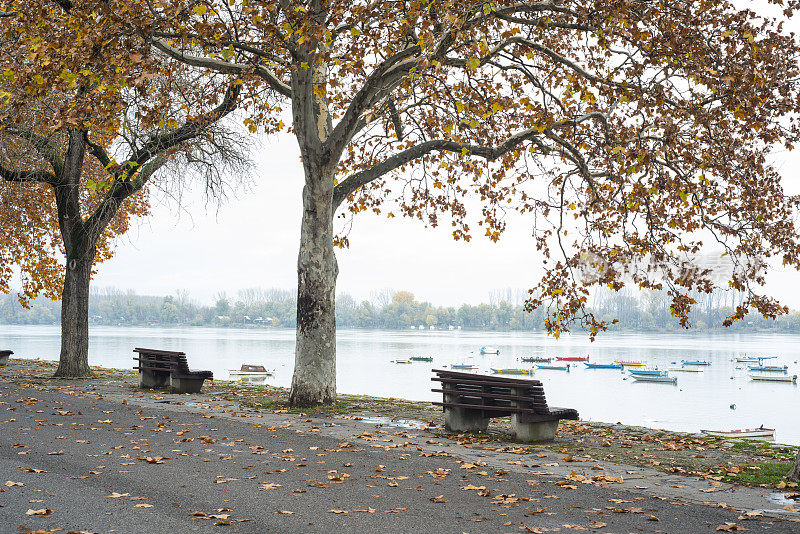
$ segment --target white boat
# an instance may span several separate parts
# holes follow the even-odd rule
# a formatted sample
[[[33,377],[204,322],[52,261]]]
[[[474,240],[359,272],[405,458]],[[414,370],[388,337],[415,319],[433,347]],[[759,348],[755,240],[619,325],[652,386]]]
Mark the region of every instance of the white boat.
[[[480,349],[481,354],[499,354],[499,349],[492,347],[485,347],[485,346]]]
[[[677,384],[677,377],[673,377],[658,375],[631,375],[636,381],[651,382],[668,383]]]
[[[267,370],[264,366],[256,365],[251,365],[243,364],[240,369],[236,370],[229,370],[229,376],[232,377],[263,376],[273,376],[275,371]]]
[[[668,371],[671,372],[683,372],[700,373],[704,372],[704,369],[700,368],[669,368]]]
[[[399,360],[394,360],[394,363],[399,364],[410,364],[412,363],[410,359],[397,359]]]
[[[754,429],[746,429],[725,431],[709,430],[701,430],[701,432],[708,435],[717,437],[738,438],[774,438],[775,429],[764,428],[763,425],[761,427]]]
[[[751,373],[750,378],[755,381],[781,382],[797,383],[797,375],[788,376],[780,375],[752,375]]]

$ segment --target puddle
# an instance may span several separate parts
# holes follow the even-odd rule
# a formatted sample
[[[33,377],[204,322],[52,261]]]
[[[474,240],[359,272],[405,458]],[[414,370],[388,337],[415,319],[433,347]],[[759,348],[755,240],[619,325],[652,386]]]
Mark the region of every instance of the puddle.
[[[796,507],[800,507],[800,500],[786,497],[787,494],[791,494],[791,492],[775,492],[767,495],[765,499],[771,503],[783,506],[791,505]]]
[[[395,419],[388,417],[379,416],[375,417],[359,417],[347,416],[347,418],[370,424],[378,424],[394,428],[399,428],[419,430],[428,428],[430,426],[426,423],[421,421],[410,419]]]

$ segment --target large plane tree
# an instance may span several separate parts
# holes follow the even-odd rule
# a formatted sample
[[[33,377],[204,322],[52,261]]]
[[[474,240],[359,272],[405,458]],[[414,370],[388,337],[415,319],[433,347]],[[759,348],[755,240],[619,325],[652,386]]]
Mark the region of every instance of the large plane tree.
[[[444,220],[455,238],[468,240],[478,233],[498,240],[513,211],[530,220],[533,245],[540,250],[548,269],[531,293],[528,307],[548,306],[547,329],[556,336],[577,321],[593,335],[606,326],[584,310],[591,285],[618,289],[626,284],[669,291],[673,314],[686,326],[694,290],[711,291],[717,277],[697,259],[704,253],[726,256],[730,267],[721,285],[747,295],[726,323],[741,319],[751,308],[771,317],[786,309],[758,291],[769,260],[797,268],[799,251],[794,222],[798,199],[786,195],[769,156],[773,147],[792,147],[798,138],[798,42],[782,28],[798,2],[775,0],[763,2],[764,17],[724,0],[483,0],[164,0],[140,4],[141,10],[131,21],[160,54],[200,70],[236,77],[263,96],[251,101],[247,124],[253,132],[292,132],[299,144],[304,174],[303,207],[298,266],[297,344],[291,401],[298,406],[333,402],[336,392],[335,289],[338,270],[334,246],[347,244],[347,235],[335,235],[335,218],[366,211],[417,218],[433,226]]]
[[[169,66],[162,57],[154,57],[124,17],[131,14],[129,2],[104,0],[27,2],[4,0],[0,2],[0,198],[2,204],[0,236],[0,290],[8,291],[15,265],[22,278],[21,301],[40,295],[61,298],[61,352],[56,376],[88,376],[88,307],[90,278],[97,264],[111,256],[113,238],[126,230],[131,218],[146,213],[146,191],[155,176],[171,161],[197,167],[212,179],[231,162],[242,162],[230,148],[231,135],[217,126],[236,106],[241,87],[233,83],[220,93],[204,91],[208,87],[217,88],[215,81],[189,79],[177,63]]]

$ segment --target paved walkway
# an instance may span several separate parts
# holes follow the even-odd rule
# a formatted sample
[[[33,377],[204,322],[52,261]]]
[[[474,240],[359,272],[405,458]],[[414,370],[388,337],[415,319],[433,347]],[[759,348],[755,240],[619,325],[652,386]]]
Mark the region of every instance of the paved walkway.
[[[211,401],[203,395],[185,396],[134,392],[127,386],[102,385],[95,390],[70,386],[70,382],[18,385],[0,378],[0,516],[0,532],[60,531],[133,533],[202,531],[225,532],[574,532],[714,532],[721,526],[731,532],[800,532],[800,515],[783,509],[791,503],[768,500],[761,489],[741,488],[652,471],[516,446],[469,446],[422,431],[339,417],[316,417],[242,411],[232,403]]]

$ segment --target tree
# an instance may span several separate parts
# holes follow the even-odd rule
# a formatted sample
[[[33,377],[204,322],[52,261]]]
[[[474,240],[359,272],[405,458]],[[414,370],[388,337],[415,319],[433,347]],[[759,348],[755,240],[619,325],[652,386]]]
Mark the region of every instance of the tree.
[[[223,0],[158,2],[141,31],[161,53],[198,69],[238,76],[267,96],[247,120],[252,130],[272,134],[285,129],[281,113],[287,105],[302,158],[305,185],[298,268],[297,346],[291,400],[298,405],[333,402],[335,394],[335,287],[338,270],[333,245],[347,246],[347,235],[335,236],[334,215],[344,206],[343,217],[366,211],[412,217],[434,227],[447,214],[454,238],[470,240],[476,228],[492,240],[499,239],[506,225],[505,212],[512,209],[535,220],[534,242],[545,258],[547,271],[528,299],[527,308],[547,307],[547,331],[557,336],[576,320],[594,334],[607,326],[585,310],[589,287],[596,285],[619,289],[627,283],[670,292],[672,313],[686,326],[693,301],[688,291],[713,289],[709,271],[698,264],[697,254],[711,243],[731,260],[730,286],[748,296],[726,321],[729,325],[753,308],[770,317],[786,309],[756,292],[766,268],[758,259],[777,255],[787,265],[797,266],[799,248],[791,217],[798,199],[784,195],[778,175],[765,156],[774,145],[792,146],[798,139],[798,42],[782,30],[782,21],[735,9],[729,1],[537,0],[279,0],[275,2],[230,2]],[[589,254],[598,274],[588,281],[580,276],[579,267]],[[791,17],[798,1],[767,0],[784,9],[781,19]],[[468,205],[482,204],[474,217]]]
[[[4,228],[0,249],[4,260],[0,289],[8,289],[9,265],[17,264],[22,268],[25,296],[53,295],[58,263],[53,254],[64,252],[61,354],[56,376],[88,376],[88,297],[93,266],[109,256],[108,240],[125,230],[129,216],[143,213],[141,200],[131,202],[170,159],[180,159],[184,163],[209,162],[209,154],[223,154],[225,134],[215,135],[214,126],[235,108],[240,86],[230,85],[220,99],[203,93],[200,79],[186,88],[187,79],[182,72],[149,53],[149,49],[122,20],[135,13],[128,3],[103,0],[38,2],[0,1],[3,24],[0,36],[0,70],[4,77],[0,91],[0,191],[19,214],[16,225]],[[37,245],[33,253],[21,252],[31,241]],[[204,170],[216,177],[216,169],[207,165]]]
[[[788,480],[796,482],[800,482],[800,451],[798,451],[798,454],[791,469],[790,470],[787,476]]]

